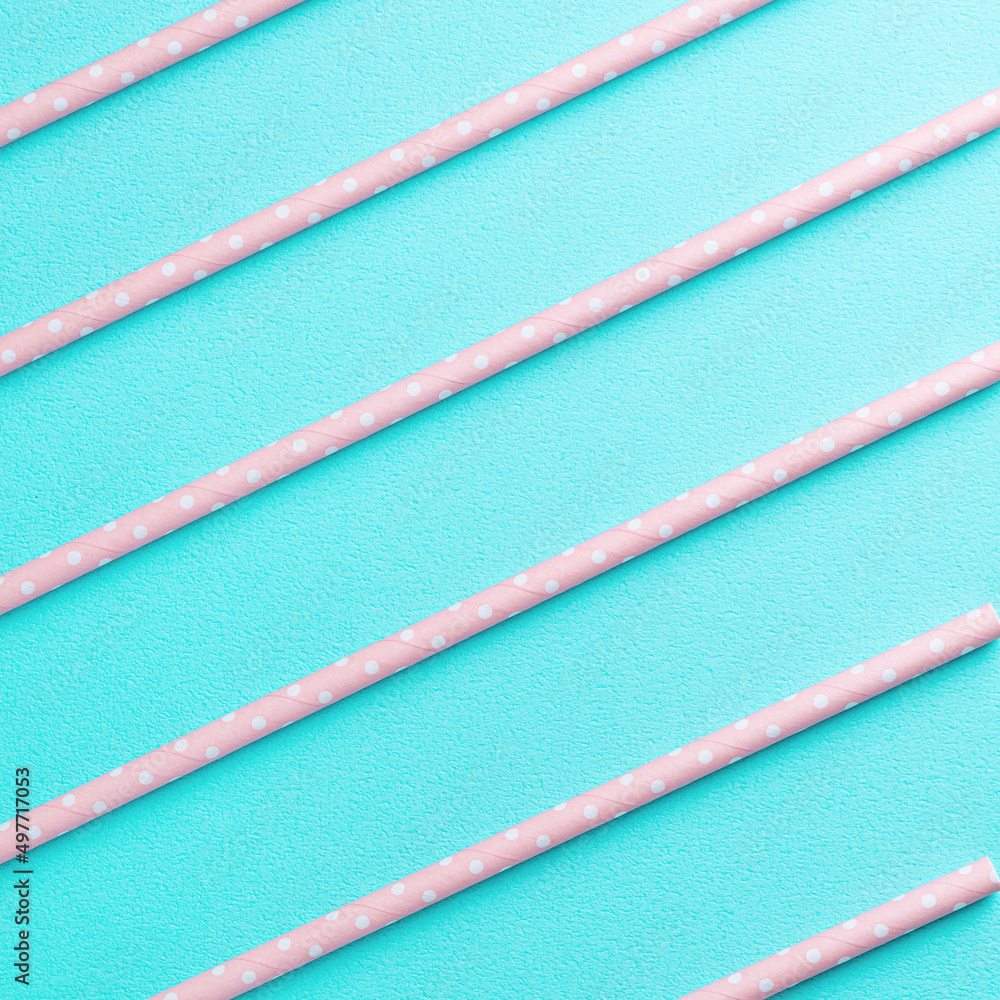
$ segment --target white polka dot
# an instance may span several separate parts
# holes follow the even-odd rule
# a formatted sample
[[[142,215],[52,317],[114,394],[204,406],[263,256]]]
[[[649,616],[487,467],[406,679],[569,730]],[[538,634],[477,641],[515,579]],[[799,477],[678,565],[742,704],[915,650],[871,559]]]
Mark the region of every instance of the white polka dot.
[[[787,480],[788,474],[786,470],[780,467],[779,469],[775,470],[772,477],[775,483],[781,483]]]
[[[143,770],[145,771],[140,772],[138,779],[140,784],[145,785],[151,784],[153,780],[153,776],[151,772]]]
[[[765,993],[769,992],[773,989],[774,983],[769,979],[766,978],[761,980],[759,984],[759,988],[760,992]]]
[[[933,908],[937,903],[936,897],[932,894],[929,893],[922,896],[921,902],[923,907],[927,909]]]
[[[217,757],[220,753],[219,748],[213,746],[209,746],[205,751],[204,756],[208,759],[213,759]]]
[[[68,553],[66,559],[70,565],[77,565],[81,562],[82,556],[78,551],[74,550]]]
[[[193,276],[195,280],[202,280],[208,276],[208,272],[202,269],[196,270]]]
[[[56,333],[61,332],[63,326],[62,322],[58,319],[54,319],[49,321],[47,325],[49,332]]]
[[[657,779],[652,782],[650,788],[652,792],[657,794],[662,793],[665,789],[665,783],[661,780]]]
[[[252,984],[256,981],[257,975],[252,971],[248,970],[243,972],[241,978],[243,983],[248,985]]]
[[[944,651],[945,645],[944,641],[940,638],[936,638],[930,642],[929,647],[932,652],[936,653],[940,653]]]
[[[594,819],[598,817],[599,811],[597,807],[591,804],[586,806],[583,810],[584,817],[588,819]]]
[[[772,739],[777,738],[781,733],[780,727],[776,724],[771,723],[767,726],[765,731],[767,736]]]
[[[882,671],[882,680],[886,683],[891,683],[897,679],[897,675],[895,670],[890,668]]]
[[[474,366],[479,370],[485,369],[489,364],[489,358],[484,355],[478,355],[474,361]]]
[[[551,594],[556,592],[559,588],[559,582],[553,579],[550,579],[545,583],[544,588],[547,593]]]
[[[678,275],[672,275],[668,280],[668,287],[675,287],[683,281],[682,276]]]
[[[92,811],[96,814],[100,814],[107,810],[107,804],[104,802],[99,800],[94,803],[92,807]]]
[[[437,635],[432,638],[431,643],[432,647],[436,649],[442,648],[447,643],[444,637],[440,635]]]
[[[728,977],[728,982],[732,984],[738,984],[742,979],[742,973],[734,973]]]
[[[887,420],[888,426],[897,426],[901,423],[902,419],[902,415],[898,412],[893,412],[888,416]]]
[[[131,84],[135,79],[134,73],[128,72],[123,72],[120,77],[120,82],[126,85]]]
[[[257,715],[251,720],[251,725],[254,730],[261,730],[265,728],[267,724],[267,720],[262,716]]]
[[[829,437],[826,437],[821,440],[820,447],[822,451],[828,453],[834,450],[836,444],[833,438]]]
[[[786,217],[783,221],[783,228],[786,230],[793,228],[798,224],[798,220],[794,217]]]
[[[589,310],[595,313],[600,312],[603,307],[603,302],[599,297],[594,297],[589,300],[588,305]]]
[[[370,925],[370,919],[366,916],[362,915],[355,918],[355,924],[356,928],[363,930],[368,928]]]
[[[511,104],[515,104],[519,98],[519,94],[515,91],[511,91],[504,95],[504,99],[506,103]]]
[[[887,936],[889,932],[889,928],[884,924],[880,923],[874,927],[874,935],[878,938],[883,938]]]
[[[320,704],[328,704],[332,699],[332,693],[328,691],[321,691],[318,696],[318,700]]]
[[[516,828],[511,828],[506,831],[504,835],[508,841],[512,841],[517,839],[519,835],[519,830]]]
[[[718,507],[720,505],[721,501],[720,497],[716,494],[712,493],[707,496],[705,502],[708,507],[713,509]]]
[[[182,46],[180,42],[176,41],[171,41],[167,46],[167,50],[169,54],[174,55],[180,54],[182,50]]]
[[[690,19],[695,20],[699,19],[702,15],[702,7],[695,5],[688,8],[687,14]]]
[[[806,957],[811,964],[815,964],[822,960],[822,953],[816,948],[807,950]]]
[[[37,95],[34,93],[30,93],[22,97],[23,103],[28,104],[32,104],[36,99]]]
[[[422,159],[422,165],[424,168],[428,168],[432,166],[436,163],[436,157],[429,155],[425,155]]]
[[[751,221],[758,224],[764,222],[766,218],[766,213],[762,210],[759,209],[752,212],[750,216]]]
[[[132,533],[134,538],[138,540],[141,540],[147,537],[148,533],[147,526],[139,525],[134,528]]]
[[[458,123],[456,127],[459,134],[463,135],[467,135],[471,133],[471,124],[467,121],[463,121]]]
[[[311,212],[307,217],[307,221],[310,225],[314,225],[321,221],[322,217],[320,213],[316,212]]]
[[[309,957],[316,958],[322,955],[323,951],[322,947],[318,945],[313,945],[309,947],[308,953]]]
[[[814,697],[813,702],[814,706],[819,709],[825,709],[829,704],[829,698],[824,694],[819,694]]]
[[[478,610],[478,614],[481,619],[488,619],[492,616],[493,612],[492,608],[488,605],[485,604],[480,606]]]
[[[900,161],[898,168],[900,172],[905,172],[913,168],[913,161],[907,158]]]
[[[64,796],[61,801],[62,805],[68,807],[72,806],[75,802],[76,798],[74,794],[71,793]]]
[[[710,764],[714,758],[713,752],[707,749],[704,749],[698,752],[698,759],[701,764]]]
[[[370,660],[365,663],[364,670],[366,674],[371,675],[378,673],[380,666],[378,662],[374,660]]]
[[[120,307],[124,307],[128,305],[130,301],[130,298],[128,294],[124,292],[120,292],[115,295],[114,301],[116,305]]]
[[[987,94],[982,100],[982,104],[985,106],[993,106],[997,103],[997,98],[995,94]]]
[[[719,247],[718,243],[713,240],[707,240],[703,245],[704,252],[708,255],[713,255],[718,251]]]
[[[68,106],[68,101],[64,98],[61,97],[56,99],[53,103],[53,109],[59,112],[66,110]]]
[[[866,157],[866,161],[868,164],[873,166],[879,164],[881,160],[881,156],[879,152],[875,151],[870,153]]]
[[[234,23],[237,28],[245,28],[249,23],[249,17],[242,15],[236,18]]]
[[[540,835],[536,840],[536,846],[543,849],[548,847],[551,843],[551,839],[545,835]]]
[[[566,339],[566,334],[563,332],[558,332],[553,336],[552,341],[553,344],[558,344],[562,342]]]
[[[606,559],[606,554],[604,550],[598,549],[593,552],[591,557],[593,562],[597,564],[603,563]]]
[[[174,751],[182,752],[186,750],[188,746],[188,741],[185,739],[180,739],[175,742],[174,747]]]
[[[651,51],[655,54],[659,54],[665,51],[666,45],[663,41],[659,40],[653,42],[651,46]]]
[[[484,866],[482,862],[478,860],[473,860],[468,867],[469,872],[473,874],[480,874],[484,870]]]
[[[724,25],[730,23],[734,16],[730,13],[723,13],[719,18],[719,26]]]
[[[366,427],[370,427],[374,424],[375,420],[374,415],[367,412],[362,414],[360,418],[360,422],[362,426]]]
[[[277,944],[278,950],[285,951],[289,950],[292,942],[289,938],[282,938]]]
[[[421,897],[424,902],[428,903],[433,902],[436,898],[436,892],[432,890],[428,889],[423,892]]]
[[[581,63],[578,63],[573,66],[571,71],[573,76],[577,78],[581,78],[586,75],[587,69],[585,65]]]
[[[5,349],[0,356],[5,364],[12,364],[16,359],[16,354],[13,350]]]
[[[832,195],[834,191],[834,185],[828,182],[820,183],[818,190],[819,194],[824,197],[828,197]]]

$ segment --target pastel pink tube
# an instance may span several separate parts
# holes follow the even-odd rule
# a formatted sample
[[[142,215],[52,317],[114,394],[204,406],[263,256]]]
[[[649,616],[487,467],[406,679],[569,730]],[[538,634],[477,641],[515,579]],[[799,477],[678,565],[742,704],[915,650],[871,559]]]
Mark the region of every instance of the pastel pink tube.
[[[222,0],[215,4],[155,33],[0,107],[0,147],[45,126],[178,62],[304,1],[302,0]]]
[[[335,452],[550,347],[837,206],[999,125],[1000,117],[996,92],[967,104],[709,230],[358,401],[228,465],[18,567],[0,578],[0,615],[22,605],[121,556]]]
[[[989,604],[808,688],[574,798],[276,938],[159,994],[152,1000],[229,1000],[504,870],[541,853],[858,704],[1000,636],[1000,622]],[[941,902],[968,898],[941,890]],[[968,884],[983,888],[990,883],[979,877]]]
[[[771,996],[994,893],[1000,889],[1000,880],[989,857],[984,858],[908,892],[697,991],[686,995],[679,1000],[758,1000],[763,996]]]
[[[749,12],[765,5],[771,0],[700,0],[677,8],[509,90],[335,174],[306,189],[260,211],[0,337],[0,372],[1,376],[280,241],[529,120]]]
[[[133,800],[343,698],[598,575],[863,447],[1000,379],[1000,342],[714,479],[402,630],[224,716],[34,809],[30,836],[34,847]],[[13,857],[12,845],[0,842],[0,863]]]

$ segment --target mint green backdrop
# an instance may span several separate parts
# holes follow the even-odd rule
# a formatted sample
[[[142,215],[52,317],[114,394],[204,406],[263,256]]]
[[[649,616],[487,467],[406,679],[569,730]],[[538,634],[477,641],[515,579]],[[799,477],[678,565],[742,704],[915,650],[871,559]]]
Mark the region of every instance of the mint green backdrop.
[[[49,797],[995,339],[1000,136],[988,137],[0,620],[3,788],[17,763],[33,767],[37,799]],[[1000,594],[997,543],[1000,395],[990,390],[37,850],[34,1000],[141,998],[532,813]],[[0,381],[0,570],[10,567],[994,86],[1000,30],[989,0],[778,0],[756,14]],[[996,813],[999,649],[983,650],[258,990],[260,1000],[610,997],[667,1000],[1000,846]],[[9,329],[662,11],[657,3],[309,2],[0,152],[2,326]],[[989,900],[795,989],[794,1000],[992,997],[1000,905]],[[197,0],[2,0],[0,98],[6,101],[191,12]],[[0,972],[0,996],[29,996]]]

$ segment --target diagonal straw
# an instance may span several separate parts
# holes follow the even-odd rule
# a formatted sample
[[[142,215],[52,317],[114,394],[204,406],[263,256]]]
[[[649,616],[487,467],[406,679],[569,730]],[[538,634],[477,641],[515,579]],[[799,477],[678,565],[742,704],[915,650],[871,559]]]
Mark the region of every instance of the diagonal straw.
[[[150,1000],[229,1000],[496,874],[756,752],[1000,636],[1000,621],[988,604],[821,682],[672,752],[393,883],[161,993]],[[981,872],[969,883],[989,892],[989,880]],[[942,902],[954,896],[941,890]]]
[[[30,838],[37,846],[261,738],[320,709],[544,601],[803,476],[1000,380],[1000,342],[768,453],[535,566],[257,700],[34,809]],[[0,863],[13,856],[9,846],[0,848]]]
[[[505,92],[335,174],[287,198],[0,337],[0,376],[9,372],[245,258],[529,120],[770,2],[766,0],[700,0],[677,8]]]
[[[117,558],[370,435],[558,343],[841,204],[1000,125],[1000,109],[995,92],[971,102],[674,247],[432,365],[283,438],[8,572],[0,581],[0,615],[22,605]]]
[[[910,891],[712,984],[687,995],[679,1000],[758,1000],[762,997],[769,997],[979,900],[1000,890],[1000,880],[989,858],[984,858]]]
[[[18,139],[202,51],[298,4],[304,0],[221,0],[211,6],[82,68],[0,107],[0,148]]]

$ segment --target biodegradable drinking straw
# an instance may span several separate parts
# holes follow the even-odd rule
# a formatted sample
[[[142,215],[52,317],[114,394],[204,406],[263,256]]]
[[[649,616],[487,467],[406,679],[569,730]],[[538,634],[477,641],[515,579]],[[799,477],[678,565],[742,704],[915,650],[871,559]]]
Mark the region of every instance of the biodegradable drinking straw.
[[[153,1000],[229,1000],[455,893],[741,759],[1000,636],[1000,622],[988,604],[691,743],[408,876],[157,995]],[[966,894],[941,891],[941,900],[968,900]],[[989,880],[981,878],[969,883],[984,887]]]
[[[0,147],[72,113],[209,47],[304,1],[302,0],[222,0],[215,4],[139,41],[0,107]]]
[[[14,569],[0,579],[0,615],[195,520],[382,429],[547,348],[782,233],[1000,124],[1000,106],[993,92],[850,161],[640,264],[475,344],[185,486]]]
[[[685,996],[681,1000],[757,1000],[763,996],[771,996],[996,892],[1000,889],[1000,880],[989,858],[984,858],[908,892],[727,977]]]
[[[1000,379],[1000,342],[710,481],[593,538],[284,687],[34,809],[30,836],[36,846],[281,728],[550,598],[792,481]],[[13,856],[7,844],[0,848],[0,863]]]
[[[292,196],[95,291],[0,338],[0,376],[280,241],[574,98],[771,1],[767,0],[703,0],[683,5],[499,95],[337,173]]]

